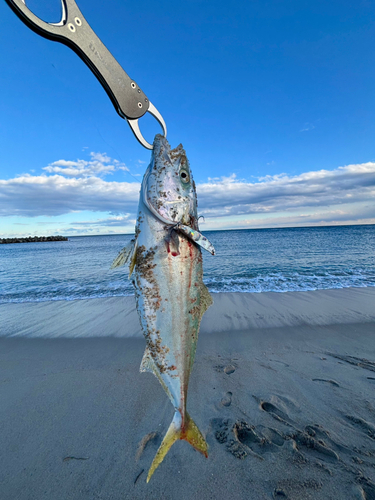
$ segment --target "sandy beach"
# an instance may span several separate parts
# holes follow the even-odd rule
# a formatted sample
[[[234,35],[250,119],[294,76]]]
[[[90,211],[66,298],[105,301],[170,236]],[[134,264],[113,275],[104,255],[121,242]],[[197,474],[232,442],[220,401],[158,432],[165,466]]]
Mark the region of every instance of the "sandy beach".
[[[247,294],[241,293],[214,294],[214,304],[204,317],[189,389],[188,410],[205,436],[209,446],[209,456],[206,460],[184,441],[176,443],[147,485],[147,471],[172,418],[173,408],[157,380],[150,374],[138,373],[145,344],[140,331],[133,297],[13,304],[0,304],[0,498],[8,500],[81,499],[279,499],[300,500],[375,499],[375,287],[304,292]]]

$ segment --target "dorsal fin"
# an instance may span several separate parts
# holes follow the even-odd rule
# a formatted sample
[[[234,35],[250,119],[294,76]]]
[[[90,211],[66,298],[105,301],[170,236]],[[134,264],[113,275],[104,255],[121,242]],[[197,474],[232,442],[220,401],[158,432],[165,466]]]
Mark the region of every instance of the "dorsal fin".
[[[213,300],[209,291],[205,284],[202,282],[200,285],[201,296],[200,307],[200,319],[207,310],[213,303]]]

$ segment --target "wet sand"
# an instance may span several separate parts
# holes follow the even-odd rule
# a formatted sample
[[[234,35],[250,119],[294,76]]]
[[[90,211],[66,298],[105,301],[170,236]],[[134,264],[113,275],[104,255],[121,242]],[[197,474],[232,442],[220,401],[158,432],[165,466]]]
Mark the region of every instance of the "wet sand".
[[[206,437],[209,447],[209,458],[205,459],[185,442],[176,442],[147,486],[147,471],[172,418],[173,408],[157,380],[150,374],[138,373],[144,347],[131,298],[31,304],[8,304],[0,306],[0,453],[0,498],[9,499],[207,499],[375,499],[375,288],[279,294],[215,294],[215,303],[204,319],[189,390],[188,410]],[[102,338],[86,338],[90,332]]]

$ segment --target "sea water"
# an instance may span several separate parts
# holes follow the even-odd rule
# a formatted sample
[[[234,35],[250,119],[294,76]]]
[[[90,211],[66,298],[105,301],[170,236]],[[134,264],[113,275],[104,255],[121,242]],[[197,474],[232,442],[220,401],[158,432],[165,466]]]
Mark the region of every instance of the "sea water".
[[[215,246],[216,255],[212,256],[204,251],[204,281],[211,292],[281,292],[339,288],[375,286],[375,225],[240,230],[222,231],[205,231],[202,223],[201,230]],[[0,303],[57,300],[73,300],[100,297],[133,295],[133,288],[126,267],[110,270],[110,265],[118,253],[131,239],[132,235],[70,237],[68,242],[48,242],[0,245]]]

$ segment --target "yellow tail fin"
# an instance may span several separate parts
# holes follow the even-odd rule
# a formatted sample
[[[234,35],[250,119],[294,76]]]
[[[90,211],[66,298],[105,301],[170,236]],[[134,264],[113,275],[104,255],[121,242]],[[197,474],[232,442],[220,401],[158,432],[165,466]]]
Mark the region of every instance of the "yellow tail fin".
[[[150,468],[147,479],[147,484],[151,477],[164,458],[175,441],[179,440],[185,440],[191,444],[195,449],[207,457],[208,457],[208,446],[203,436],[194,422],[186,412],[184,429],[182,426],[182,420],[180,412],[175,412],[175,414],[171,424],[158,450]]]

